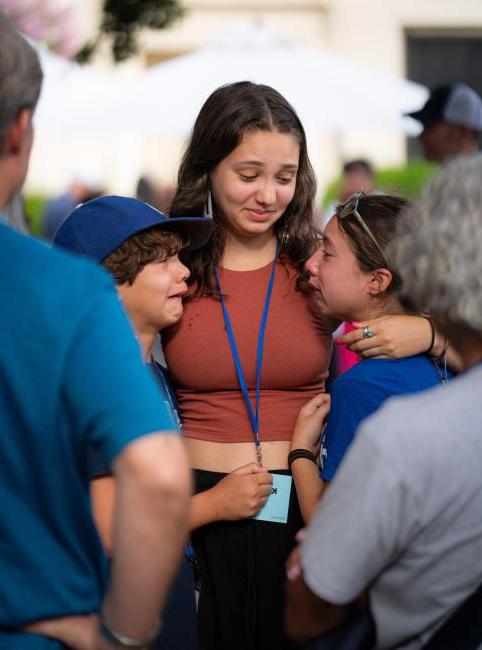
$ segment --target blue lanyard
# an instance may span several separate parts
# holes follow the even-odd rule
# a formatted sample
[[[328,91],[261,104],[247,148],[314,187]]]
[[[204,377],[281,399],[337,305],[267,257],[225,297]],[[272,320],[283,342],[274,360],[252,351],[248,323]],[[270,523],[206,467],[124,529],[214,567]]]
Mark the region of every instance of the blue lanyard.
[[[276,267],[280,246],[278,242],[270,276],[258,336],[256,363],[256,385],[255,410],[253,410],[233,331],[230,318],[222,292],[221,284],[217,270],[215,270],[215,276],[221,297],[221,302],[227,334],[234,363],[239,383],[247,409],[253,432],[256,449],[256,456],[258,464],[262,466],[261,442],[259,436],[259,407],[262,363],[263,361],[264,339],[269,309],[275,276]]]
[[[155,360],[147,364],[155,378],[163,396],[165,405],[170,414],[173,425],[177,430],[182,431],[182,424],[175,403],[175,398],[171,390],[164,373],[159,366]]]

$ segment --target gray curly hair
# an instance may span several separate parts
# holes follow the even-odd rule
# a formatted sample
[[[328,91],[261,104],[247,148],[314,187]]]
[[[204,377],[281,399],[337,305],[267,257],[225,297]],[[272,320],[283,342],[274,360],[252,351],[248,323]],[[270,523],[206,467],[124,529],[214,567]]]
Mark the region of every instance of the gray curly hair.
[[[401,298],[419,312],[429,312],[446,322],[466,327],[482,334],[482,154],[458,158],[448,164],[427,189],[422,199],[405,212],[396,236],[390,247],[389,256],[402,279]]]

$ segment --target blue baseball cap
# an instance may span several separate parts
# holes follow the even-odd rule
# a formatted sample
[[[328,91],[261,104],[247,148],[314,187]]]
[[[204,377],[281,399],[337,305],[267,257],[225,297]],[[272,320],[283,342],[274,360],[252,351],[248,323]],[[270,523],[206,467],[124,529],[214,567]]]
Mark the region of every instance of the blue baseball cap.
[[[118,196],[103,196],[79,205],[62,224],[54,237],[53,243],[72,252],[90,257],[101,262],[124,242],[137,233],[152,227],[160,227],[165,230],[181,234],[188,242],[186,250],[196,250],[208,242],[213,230],[212,219],[204,217],[179,217],[171,218],[146,203],[134,198]]]

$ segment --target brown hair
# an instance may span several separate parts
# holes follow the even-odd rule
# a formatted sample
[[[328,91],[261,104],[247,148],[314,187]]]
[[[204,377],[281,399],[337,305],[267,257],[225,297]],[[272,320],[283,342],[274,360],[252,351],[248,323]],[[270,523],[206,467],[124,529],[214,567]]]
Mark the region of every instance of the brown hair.
[[[102,265],[111,273],[117,284],[128,284],[132,285],[138,275],[146,265],[154,261],[161,262],[179,253],[185,244],[180,235],[162,229],[156,226],[135,234],[125,241],[102,261]]]
[[[410,204],[407,199],[392,195],[371,195],[359,197],[357,209],[362,219],[385,254],[389,245],[395,236],[400,215]],[[354,253],[361,270],[368,272],[380,268],[386,268],[387,264],[377,247],[353,214],[349,212],[350,206],[354,207],[354,199],[350,199],[337,207],[336,216],[340,230],[348,237],[350,247]],[[387,291],[392,292],[400,287],[400,277],[390,264],[390,270],[393,277],[391,284]],[[339,215],[346,212],[348,214],[341,219]]]
[[[210,172],[237,147],[246,133],[258,130],[292,134],[298,142],[300,149],[298,170],[294,197],[282,216],[274,227],[275,231],[282,243],[282,254],[301,270],[305,261],[311,256],[317,245],[319,234],[313,220],[313,206],[316,188],[315,176],[308,157],[305,131],[295,111],[282,95],[269,86],[244,81],[223,86],[214,91],[204,104],[196,120],[188,146],[180,165],[177,187],[171,207],[171,216],[202,216],[207,199]],[[189,254],[189,265],[192,272],[191,280],[196,283],[198,292],[213,295],[218,294],[214,279],[214,271],[221,258],[225,242],[225,230],[221,219],[217,218],[215,204],[213,208],[215,224],[214,234],[206,246]]]

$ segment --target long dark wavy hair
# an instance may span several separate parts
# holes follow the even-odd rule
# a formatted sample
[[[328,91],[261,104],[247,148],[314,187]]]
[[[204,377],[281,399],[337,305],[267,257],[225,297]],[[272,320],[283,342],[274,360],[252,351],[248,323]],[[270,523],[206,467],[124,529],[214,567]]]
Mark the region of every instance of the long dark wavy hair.
[[[318,246],[319,234],[313,218],[313,206],[316,189],[316,179],[308,157],[305,131],[293,108],[279,92],[269,86],[243,81],[222,86],[212,93],[200,110],[179,169],[177,186],[171,206],[170,217],[201,216],[205,207],[209,185],[209,176],[213,169],[238,146],[246,133],[258,130],[292,134],[300,145],[299,163],[294,196],[281,218],[275,223],[274,230],[281,243],[281,259],[286,258],[301,271],[304,263]],[[216,218],[216,206],[213,200],[213,215],[215,222],[215,231],[209,243],[203,248],[188,254],[187,262],[191,270],[191,281],[197,285],[197,294],[218,295],[214,277],[214,270],[221,260],[226,238],[226,231],[222,219]]]

